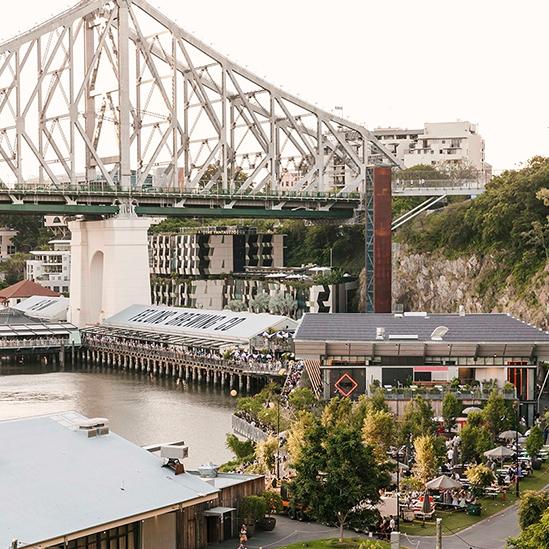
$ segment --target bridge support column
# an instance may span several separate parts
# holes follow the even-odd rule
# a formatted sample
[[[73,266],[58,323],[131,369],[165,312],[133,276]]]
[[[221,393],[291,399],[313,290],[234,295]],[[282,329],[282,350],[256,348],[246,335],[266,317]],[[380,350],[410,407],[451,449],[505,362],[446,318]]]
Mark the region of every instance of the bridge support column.
[[[148,305],[151,301],[147,232],[151,222],[149,218],[138,218],[126,208],[124,215],[100,221],[69,221],[69,228],[71,232],[71,244],[70,321],[80,327],[96,323],[117,313],[129,306],[136,303]]]

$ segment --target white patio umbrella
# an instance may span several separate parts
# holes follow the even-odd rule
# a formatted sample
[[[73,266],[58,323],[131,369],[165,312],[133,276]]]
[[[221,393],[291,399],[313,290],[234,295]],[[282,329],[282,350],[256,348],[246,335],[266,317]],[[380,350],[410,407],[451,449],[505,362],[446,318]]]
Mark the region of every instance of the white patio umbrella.
[[[509,457],[514,455],[513,451],[503,446],[500,446],[493,449],[484,452],[484,456],[490,458],[500,459],[504,459],[505,457]]]
[[[425,487],[430,490],[442,490],[462,488],[462,484],[458,481],[451,478],[445,475],[442,475],[434,479],[433,479],[426,483]]]
[[[521,437],[521,434],[514,430],[508,430],[503,432],[498,435],[498,438],[506,440],[514,440],[517,436]]]
[[[461,412],[466,415],[467,415],[474,412],[480,412],[483,410],[480,408],[475,406],[471,406],[466,408]]]

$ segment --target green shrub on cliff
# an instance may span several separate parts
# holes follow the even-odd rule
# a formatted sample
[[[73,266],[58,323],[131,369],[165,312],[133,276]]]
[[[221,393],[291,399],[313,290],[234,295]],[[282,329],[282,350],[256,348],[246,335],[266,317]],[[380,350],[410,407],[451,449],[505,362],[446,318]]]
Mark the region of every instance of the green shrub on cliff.
[[[549,187],[549,158],[534,157],[521,170],[509,170],[494,178],[487,184],[485,192],[475,199],[453,204],[442,210],[423,215],[403,227],[398,236],[398,240],[406,245],[413,251],[420,253],[440,251],[450,258],[468,254],[492,254],[500,265],[498,281],[502,282],[508,274],[513,274],[517,282],[523,283],[544,266],[548,258],[549,238],[548,208],[543,201],[543,189]]]

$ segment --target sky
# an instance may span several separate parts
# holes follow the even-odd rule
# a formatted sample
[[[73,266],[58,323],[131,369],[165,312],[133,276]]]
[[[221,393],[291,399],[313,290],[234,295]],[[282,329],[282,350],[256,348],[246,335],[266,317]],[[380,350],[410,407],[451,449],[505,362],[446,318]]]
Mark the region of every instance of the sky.
[[[549,155],[549,42],[546,29],[549,13],[548,0],[461,0],[452,2],[441,0],[276,0],[151,0],[153,4],[181,26],[232,59],[273,83],[327,110],[342,105],[344,117],[372,129],[379,126],[422,127],[424,122],[467,120],[477,124],[486,144],[486,158],[497,171],[518,167],[535,154]],[[76,3],[65,0],[19,0],[4,11],[0,23],[0,40],[23,31]]]

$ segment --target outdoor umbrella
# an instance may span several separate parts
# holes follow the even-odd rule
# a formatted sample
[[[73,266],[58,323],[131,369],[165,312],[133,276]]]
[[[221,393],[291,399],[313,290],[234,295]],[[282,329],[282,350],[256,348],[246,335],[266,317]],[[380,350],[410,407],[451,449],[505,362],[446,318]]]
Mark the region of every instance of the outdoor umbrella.
[[[430,490],[443,490],[460,488],[463,486],[459,481],[452,479],[445,475],[442,475],[426,483],[425,487]]]
[[[498,438],[508,440],[514,440],[517,436],[521,436],[521,434],[514,430],[508,430],[503,432],[498,435]]]
[[[513,451],[503,446],[500,446],[493,449],[484,452],[484,456],[490,458],[500,459],[504,459],[505,457],[509,457],[514,455]]]
[[[466,415],[467,415],[474,412],[480,412],[483,410],[480,408],[475,406],[471,406],[466,408],[461,412]]]

